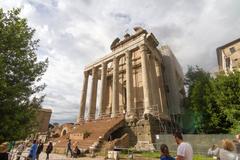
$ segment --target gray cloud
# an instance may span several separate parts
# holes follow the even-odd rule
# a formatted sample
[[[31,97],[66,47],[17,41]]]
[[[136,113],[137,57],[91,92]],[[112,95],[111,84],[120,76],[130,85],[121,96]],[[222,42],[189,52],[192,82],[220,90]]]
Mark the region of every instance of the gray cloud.
[[[53,109],[52,122],[75,122],[79,109],[80,93],[82,85],[83,68],[86,65],[105,55],[110,52],[109,47],[113,39],[117,37],[122,37],[127,32],[131,33],[134,26],[139,25],[154,33],[161,44],[168,44],[172,49],[185,71],[188,65],[199,65],[210,71],[214,71],[217,64],[215,48],[240,37],[239,29],[240,19],[240,9],[239,11],[240,1],[236,0],[224,0],[220,1],[210,0],[147,0],[149,1],[141,0],[124,0],[120,1],[114,0],[110,0],[105,3],[101,1],[91,0],[84,0],[80,1],[76,0],[69,1],[63,0],[38,1],[28,0],[21,0],[17,1],[11,0],[0,1],[0,4],[5,10],[14,7],[22,7],[22,16],[27,18],[30,25],[36,29],[36,38],[40,39],[40,47],[38,51],[39,59],[43,59],[49,57],[50,64],[48,70],[42,80],[48,85],[44,92],[46,93],[46,98],[43,105]]]

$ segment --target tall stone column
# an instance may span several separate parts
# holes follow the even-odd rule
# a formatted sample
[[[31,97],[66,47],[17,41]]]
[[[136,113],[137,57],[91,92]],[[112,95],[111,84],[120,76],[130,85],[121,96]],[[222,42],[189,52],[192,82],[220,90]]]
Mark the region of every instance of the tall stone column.
[[[92,70],[92,84],[91,93],[90,102],[90,106],[88,116],[89,119],[95,119],[96,106],[97,94],[97,90],[98,78],[98,74],[97,69],[95,66]]]
[[[166,96],[164,88],[165,87],[164,84],[164,78],[163,78],[161,66],[159,61],[157,61],[159,60],[155,61],[156,70],[158,83],[158,89],[160,101],[160,106],[162,114],[163,113],[168,113],[167,104]]]
[[[143,87],[144,103],[144,114],[148,114],[150,113],[151,103],[151,97],[150,86],[151,88],[150,84],[150,80],[148,72],[149,72],[148,66],[147,55],[147,48],[144,44],[140,46],[141,57],[142,71],[142,77]]]
[[[99,116],[102,117],[102,116],[105,112],[105,107],[107,106],[104,106],[104,101],[106,93],[107,81],[106,82],[107,78],[107,74],[106,76],[107,72],[107,63],[105,62],[103,62],[101,66],[102,66],[101,75],[101,91],[100,95],[101,93],[100,100],[100,105]]]
[[[119,61],[117,57],[113,59],[113,86],[112,101],[112,110],[111,117],[115,117],[116,115],[117,113],[118,115],[119,109]]]
[[[132,66],[132,53],[128,51],[127,51],[125,55],[126,55],[126,84],[127,94],[127,98],[126,115],[127,117],[125,118],[133,118],[134,114],[135,114],[135,110],[133,100],[133,83]]]
[[[156,61],[154,55],[149,55],[150,72],[149,72],[151,75],[151,85],[152,95],[153,103],[152,101],[152,106],[155,112],[159,112],[160,111],[161,113],[160,104],[159,88],[159,82],[157,76],[155,62]]]
[[[78,122],[81,122],[79,121],[84,120],[85,109],[87,94],[88,81],[89,73],[86,71],[84,71],[84,75],[83,86],[81,97],[80,105],[80,109]]]

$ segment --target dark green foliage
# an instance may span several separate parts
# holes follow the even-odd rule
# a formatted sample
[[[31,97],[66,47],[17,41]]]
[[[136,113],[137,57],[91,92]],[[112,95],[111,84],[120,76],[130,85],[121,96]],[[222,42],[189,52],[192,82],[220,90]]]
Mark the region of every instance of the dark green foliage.
[[[189,67],[186,77],[185,82],[188,89],[187,106],[194,116],[194,125],[196,133],[227,133],[232,132],[239,131],[239,122],[240,118],[238,118],[240,113],[239,111],[240,107],[239,108],[240,100],[239,101],[240,93],[240,76],[239,72],[232,73],[228,75],[220,74],[215,78],[212,78],[209,73],[200,68],[196,66],[197,67]]]
[[[231,122],[233,124],[231,128],[230,129],[231,133],[239,133],[240,129],[240,72],[236,71],[233,73],[229,73],[228,75],[220,74],[213,80],[214,84],[214,95],[216,104],[223,115],[225,115],[227,120]]]
[[[27,24],[27,20],[19,17],[20,9],[14,9],[4,13],[2,9],[0,9],[0,144],[5,141],[16,140],[24,138],[34,131],[36,109],[38,109],[43,98],[43,97],[38,98],[33,96],[44,89],[45,85],[40,85],[39,82],[47,68],[48,60],[38,62],[36,53],[35,52],[38,46],[39,40],[34,40],[33,38],[35,30],[30,28]]]

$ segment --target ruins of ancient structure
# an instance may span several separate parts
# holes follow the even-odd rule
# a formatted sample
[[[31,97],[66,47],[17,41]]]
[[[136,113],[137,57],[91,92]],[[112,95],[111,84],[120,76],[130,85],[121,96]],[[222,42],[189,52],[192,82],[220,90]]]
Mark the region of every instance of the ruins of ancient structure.
[[[152,114],[157,111],[164,117],[168,118],[168,111],[164,86],[164,82],[162,68],[162,59],[161,54],[157,48],[158,42],[153,34],[148,34],[145,30],[138,28],[135,34],[131,36],[127,34],[124,40],[121,41],[117,38],[111,46],[112,53],[87,66],[84,71],[84,80],[80,108],[79,121],[86,119],[93,119],[100,118],[103,116],[115,117],[120,114],[125,114],[125,119],[142,118],[144,114]],[[98,98],[100,99],[98,116],[96,115],[97,99]],[[92,76],[91,88],[88,87],[89,76]],[[90,97],[87,97],[87,91],[90,89]],[[89,106],[86,105],[87,98],[89,98]],[[88,111],[85,116],[85,110],[88,106]],[[98,86],[100,83],[100,91],[98,91]],[[99,97],[96,96],[100,93]]]
[[[182,109],[182,101],[185,95],[183,85],[183,75],[182,70],[175,57],[168,46],[161,46],[158,48],[159,43],[153,34],[139,27],[135,27],[133,35],[126,34],[121,41],[118,37],[112,42],[111,49],[111,53],[91,64],[85,67],[83,85],[80,104],[80,110],[76,125],[73,128],[71,132],[66,134],[63,138],[59,140],[59,146],[64,146],[67,137],[81,144],[80,146],[97,144],[103,141],[107,142],[109,140],[122,147],[134,146],[139,149],[153,149],[157,134],[170,133],[180,128]],[[85,132],[89,132],[86,137]]]

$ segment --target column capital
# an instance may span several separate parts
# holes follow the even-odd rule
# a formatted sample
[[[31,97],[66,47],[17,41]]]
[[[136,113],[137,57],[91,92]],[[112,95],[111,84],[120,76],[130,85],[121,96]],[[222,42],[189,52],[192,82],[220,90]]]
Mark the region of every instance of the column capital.
[[[89,75],[89,71],[84,71],[84,76],[88,76]]]
[[[115,56],[114,58],[113,56],[113,62],[118,62],[120,58],[119,56]]]
[[[107,65],[108,62],[106,61],[102,61],[101,64],[101,66],[106,65]]]
[[[125,54],[129,54],[133,52],[129,51],[131,50],[127,50],[126,49]]]
[[[140,50],[146,50],[144,51],[148,50],[148,46],[147,48],[146,44],[141,44],[139,47]]]
[[[125,56],[126,58],[130,58],[132,54],[132,52],[128,50],[126,51],[125,52]]]

